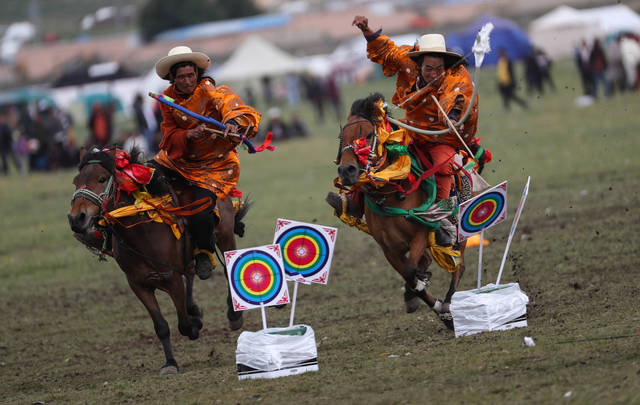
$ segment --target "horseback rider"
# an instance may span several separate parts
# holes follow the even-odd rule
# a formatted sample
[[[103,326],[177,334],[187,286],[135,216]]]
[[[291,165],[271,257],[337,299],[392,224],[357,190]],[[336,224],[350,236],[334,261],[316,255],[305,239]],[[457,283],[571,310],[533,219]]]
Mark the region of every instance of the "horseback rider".
[[[257,110],[244,104],[238,96],[226,85],[216,86],[214,79],[203,75],[211,62],[206,53],[194,52],[187,46],[178,46],[171,49],[166,57],[161,58],[156,64],[156,74],[172,84],[164,91],[164,95],[173,98],[177,104],[201,115],[213,118],[227,126],[222,135],[213,135],[207,125],[183,113],[164,104],[160,104],[163,120],[161,126],[162,139],[159,145],[160,150],[154,158],[155,162],[176,173],[192,185],[195,201],[208,197],[213,201],[211,207],[189,218],[189,227],[195,246],[195,271],[201,280],[209,278],[213,270],[215,242],[214,229],[219,220],[213,210],[217,198],[225,200],[234,189],[238,180],[240,167],[236,146],[241,142],[241,138],[232,134],[240,133],[252,138],[256,134],[261,117]]]
[[[381,65],[383,73],[387,76],[397,75],[395,92],[392,98],[393,103],[406,111],[405,118],[400,120],[413,127],[431,131],[449,129],[446,119],[440,112],[437,103],[433,100],[432,94],[455,126],[470,105],[474,85],[463,57],[455,52],[447,51],[444,37],[439,34],[429,34],[421,36],[417,44],[412,46],[398,46],[386,36],[381,35],[382,29],[374,32],[368,25],[368,19],[363,16],[355,16],[352,24],[361,30],[367,42],[367,55],[370,60]],[[430,159],[429,164],[439,168],[435,171],[436,191],[436,202],[449,197],[452,186],[455,153],[464,146],[452,130],[441,135],[428,135],[408,130],[416,149],[426,153]],[[478,109],[475,103],[468,118],[459,128],[459,133],[467,144],[474,138],[477,127]],[[447,235],[439,228],[436,233],[439,244],[448,245],[451,241],[451,235]],[[358,212],[349,203],[347,212]]]

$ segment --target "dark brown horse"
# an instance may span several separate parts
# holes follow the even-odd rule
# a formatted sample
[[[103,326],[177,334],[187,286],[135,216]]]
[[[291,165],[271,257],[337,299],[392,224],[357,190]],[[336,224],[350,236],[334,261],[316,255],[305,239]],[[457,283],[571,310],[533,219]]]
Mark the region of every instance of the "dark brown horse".
[[[202,312],[193,300],[193,249],[186,225],[182,237],[177,239],[169,225],[162,222],[148,222],[146,214],[129,216],[122,218],[105,220],[105,216],[115,209],[131,205],[135,201],[131,195],[119,189],[114,160],[115,149],[108,151],[91,152],[82,157],[78,175],[73,180],[76,190],[73,196],[68,217],[74,236],[95,252],[99,251],[112,256],[126,275],[130,287],[146,308],[151,316],[156,334],[162,345],[166,361],[160,374],[178,373],[178,365],[173,356],[170,339],[170,328],[162,314],[155,295],[155,290],[159,289],[169,294],[177,310],[179,332],[190,339],[197,339],[202,325]],[[236,249],[234,231],[244,225],[240,222],[249,206],[236,212],[230,198],[223,200],[218,199],[216,206],[219,213],[220,221],[215,230],[218,247],[223,251]],[[153,181],[155,187],[163,189],[162,193],[170,191],[177,203],[184,206],[192,202],[193,195],[187,184],[173,183],[170,188],[163,175],[157,169]],[[233,311],[229,295],[227,299],[228,308],[227,315],[232,330],[242,327],[242,313]],[[184,222],[184,218],[178,217],[179,221]]]
[[[427,288],[431,274],[428,269],[433,260],[428,248],[430,244],[429,233],[433,230],[420,224],[409,221],[403,217],[380,215],[380,211],[388,207],[410,210],[422,206],[430,197],[419,186],[416,191],[406,194],[398,191],[397,187],[386,185],[380,188],[370,187],[366,190],[356,186],[370,202],[364,205],[364,214],[369,232],[379,245],[389,263],[405,279],[405,303],[407,312],[416,311],[420,298],[432,309],[449,328],[453,327],[449,310],[452,295],[456,290],[464,270],[463,261],[452,275],[449,289],[443,302],[428,293]],[[378,143],[375,121],[380,119],[380,108],[375,106],[382,100],[381,94],[375,94],[367,98],[355,101],[347,121],[340,133],[340,143],[337,162],[340,182],[344,186],[353,186],[357,184],[361,175],[365,170],[366,160],[359,151],[365,143],[373,152],[369,158],[369,164],[378,165],[380,171],[390,163],[382,163],[386,157],[378,155],[375,147]],[[351,201],[344,206],[349,214],[359,216],[358,208]],[[326,200],[335,208],[341,203],[336,201],[337,194],[330,193]],[[372,201],[378,208],[375,213],[370,207]],[[462,259],[464,246],[460,246]],[[336,212],[341,213],[340,206]]]

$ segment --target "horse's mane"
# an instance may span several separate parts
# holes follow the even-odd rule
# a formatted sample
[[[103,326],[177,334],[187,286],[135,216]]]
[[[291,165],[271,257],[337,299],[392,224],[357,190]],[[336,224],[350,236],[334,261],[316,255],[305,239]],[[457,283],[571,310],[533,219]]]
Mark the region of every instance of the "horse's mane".
[[[116,148],[114,147],[109,149],[103,150],[98,150],[95,148],[90,152],[86,153],[83,157],[78,167],[79,172],[87,164],[90,162],[93,163],[98,163],[102,166],[112,174],[114,174],[115,170],[115,160],[108,152]],[[141,150],[140,152],[135,146],[130,153],[130,163],[135,164],[139,164],[143,162],[140,160],[141,154]]]
[[[366,119],[371,120],[375,117],[375,103],[380,100],[385,101],[384,96],[380,93],[376,92],[369,95],[368,97],[355,100],[352,104],[350,112],[350,115],[359,116]]]

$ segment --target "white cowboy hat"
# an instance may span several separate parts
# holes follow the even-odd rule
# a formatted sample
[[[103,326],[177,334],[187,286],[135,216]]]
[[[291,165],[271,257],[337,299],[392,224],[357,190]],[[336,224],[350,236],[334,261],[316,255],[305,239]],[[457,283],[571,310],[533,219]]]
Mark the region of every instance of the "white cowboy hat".
[[[196,66],[205,70],[210,66],[211,62],[210,58],[205,54],[200,52],[192,52],[191,48],[184,46],[178,46],[171,49],[166,57],[164,57],[157,62],[155,66],[157,74],[163,79],[167,79],[170,69],[174,64],[185,61],[193,62]]]
[[[447,50],[444,36],[440,34],[427,34],[420,37],[418,43],[418,50],[407,53],[408,56],[412,58],[418,57],[428,53],[433,54],[441,54],[446,57],[455,58],[456,61],[462,58],[462,55]]]

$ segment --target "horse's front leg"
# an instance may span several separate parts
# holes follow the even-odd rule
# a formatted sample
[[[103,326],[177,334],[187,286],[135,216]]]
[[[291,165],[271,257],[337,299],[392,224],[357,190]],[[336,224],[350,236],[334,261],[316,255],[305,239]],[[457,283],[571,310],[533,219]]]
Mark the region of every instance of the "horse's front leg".
[[[224,200],[218,199],[217,206],[220,217],[220,221],[215,230],[216,235],[217,245],[222,252],[224,252],[236,249],[236,243],[234,234],[235,218],[235,214],[231,197]],[[243,315],[241,311],[235,312],[233,308],[227,272],[225,270],[224,274],[227,281],[227,314],[230,330],[236,330],[241,328],[243,324]]]
[[[432,310],[438,301],[435,297],[428,293],[427,288],[430,283],[431,273],[428,269],[432,261],[431,257],[426,254],[428,243],[428,233],[425,231],[417,231],[410,243],[409,251],[404,270],[407,283],[405,286],[405,305],[407,312],[416,311],[421,298]]]
[[[161,312],[156,298],[154,293],[154,289],[138,284],[129,279],[127,279],[132,290],[143,304],[151,316],[153,323],[155,332],[163,347],[166,362],[160,370],[160,374],[176,374],[178,371],[178,365],[173,356],[170,338],[170,329],[168,324]]]
[[[187,312],[190,316],[195,317],[202,320],[202,311],[196,303],[193,297],[193,283],[194,277],[193,273],[188,273],[184,275],[186,288],[186,302]]]
[[[402,276],[405,281],[405,309],[409,312],[413,312],[409,306],[415,306],[415,296],[427,303],[427,304],[431,309],[437,300],[427,292],[425,289],[418,291],[416,289],[415,270],[418,266],[419,260],[413,265],[413,271],[410,269],[412,268],[407,259],[402,251],[391,249],[385,245],[381,244],[382,249],[386,259],[398,273]]]
[[[199,332],[202,327],[202,322],[200,318],[196,316],[192,316],[188,313],[186,293],[188,285],[186,289],[181,275],[177,273],[173,273],[167,285],[163,286],[163,288],[170,296],[175,306],[178,318],[178,327],[181,334],[188,337],[189,339],[194,340],[199,337]]]

